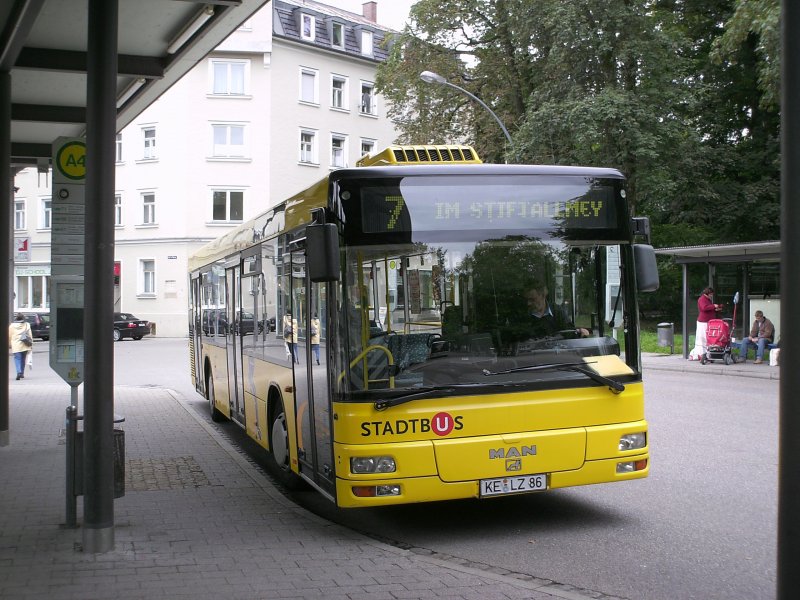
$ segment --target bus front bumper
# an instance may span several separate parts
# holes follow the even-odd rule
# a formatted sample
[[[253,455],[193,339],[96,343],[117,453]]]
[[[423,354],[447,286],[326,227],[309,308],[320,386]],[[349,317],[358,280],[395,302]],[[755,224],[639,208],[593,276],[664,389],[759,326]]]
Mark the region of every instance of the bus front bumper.
[[[445,482],[437,476],[419,476],[421,477],[349,480],[340,478],[336,479],[338,507],[347,508],[403,504],[457,499],[480,498],[480,481]],[[649,473],[649,452],[606,459],[586,461],[579,469],[547,473],[547,490],[575,486],[622,481],[645,478]],[[518,493],[510,490],[509,494]]]

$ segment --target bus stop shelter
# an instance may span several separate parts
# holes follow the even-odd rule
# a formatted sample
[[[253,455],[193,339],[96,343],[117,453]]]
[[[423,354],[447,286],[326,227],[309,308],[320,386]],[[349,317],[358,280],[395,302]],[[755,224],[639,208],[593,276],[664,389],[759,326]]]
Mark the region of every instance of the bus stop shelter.
[[[692,296],[689,287],[689,265],[705,265],[707,272],[707,285],[714,287],[716,267],[722,264],[738,264],[746,267],[755,263],[775,263],[780,265],[781,241],[755,242],[664,248],[654,250],[657,255],[672,256],[675,263],[680,265],[682,270],[682,354],[685,359],[689,356],[689,336],[691,332],[689,316],[689,308],[696,298]],[[780,319],[780,296],[773,296],[768,299],[754,299],[751,293],[750,269],[743,267],[739,304],[736,310],[746,325],[752,309],[763,308],[762,301],[768,301],[773,308],[764,311],[776,325],[776,336],[779,335]]]
[[[82,383],[84,387],[84,503],[83,546],[87,552],[104,552],[113,548],[113,475],[112,471],[113,397],[113,286],[114,234],[113,211],[116,133],[128,124],[264,5],[270,0],[3,0],[0,4],[0,201],[0,229],[5,240],[0,246],[0,263],[12,267],[14,176],[19,169],[34,166],[44,173],[50,168],[53,145],[58,138],[84,138],[86,155],[81,155],[85,181],[83,244],[82,269],[83,310],[93,318],[84,320]],[[9,397],[7,360],[0,363],[0,446],[9,445]],[[0,297],[5,298],[7,322],[12,307],[9,272],[0,279]]]

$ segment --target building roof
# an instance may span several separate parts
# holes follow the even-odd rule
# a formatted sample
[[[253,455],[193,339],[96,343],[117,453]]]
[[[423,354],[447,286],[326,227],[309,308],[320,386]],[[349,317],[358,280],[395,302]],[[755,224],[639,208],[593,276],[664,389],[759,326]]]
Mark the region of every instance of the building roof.
[[[273,0],[274,19],[273,26],[275,36],[329,51],[340,52],[363,59],[379,62],[386,60],[389,48],[384,41],[394,31],[360,15],[311,0]],[[308,14],[315,17],[315,33],[313,41],[303,39],[299,29],[299,14]],[[334,46],[331,37],[331,25],[334,22],[345,24],[344,48]],[[371,31],[373,35],[373,46],[371,56],[361,53],[359,30]]]
[[[762,241],[758,242],[737,243],[664,248],[655,249],[655,254],[672,256],[677,264],[690,263],[714,263],[735,262],[780,261],[780,241]]]

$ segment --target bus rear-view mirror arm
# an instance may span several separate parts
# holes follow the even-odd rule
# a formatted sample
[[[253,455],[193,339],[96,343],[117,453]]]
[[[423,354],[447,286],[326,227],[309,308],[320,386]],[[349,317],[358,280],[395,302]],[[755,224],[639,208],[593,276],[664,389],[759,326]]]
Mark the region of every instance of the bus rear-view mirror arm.
[[[339,257],[339,248],[338,233],[336,224],[311,224],[306,227],[306,267],[312,282],[331,282],[340,280]]]
[[[656,258],[654,250],[652,246],[648,244],[634,244],[633,247],[638,292],[651,292],[656,291],[659,287],[659,277]]]

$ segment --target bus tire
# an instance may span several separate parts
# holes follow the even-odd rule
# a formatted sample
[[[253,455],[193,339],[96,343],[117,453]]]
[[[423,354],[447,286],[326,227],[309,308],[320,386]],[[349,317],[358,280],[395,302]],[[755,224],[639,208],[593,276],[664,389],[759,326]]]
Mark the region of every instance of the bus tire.
[[[209,403],[210,415],[213,422],[222,422],[226,420],[224,414],[217,409],[215,403],[215,396],[213,382],[210,369],[206,373],[206,397]]]
[[[304,482],[301,477],[291,470],[289,436],[285,412],[282,400],[278,397],[271,401],[270,433],[269,446],[270,456],[275,477],[286,488],[292,490],[299,490],[305,487]]]

